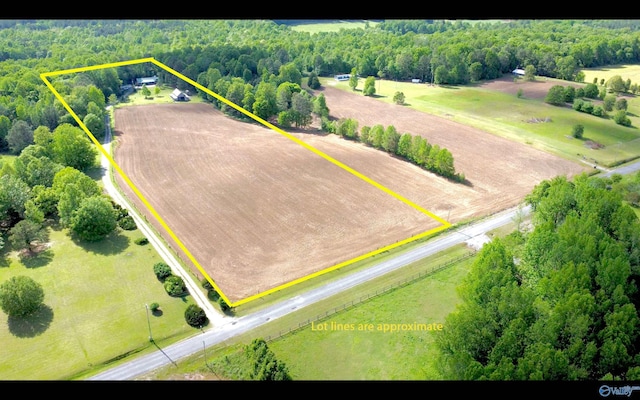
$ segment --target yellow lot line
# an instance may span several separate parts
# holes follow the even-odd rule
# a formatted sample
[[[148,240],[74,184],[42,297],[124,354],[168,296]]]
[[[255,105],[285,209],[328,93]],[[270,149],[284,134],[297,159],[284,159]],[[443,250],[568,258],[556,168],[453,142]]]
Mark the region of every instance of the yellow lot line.
[[[310,145],[221,96],[204,87],[198,83],[158,61],[153,58],[143,58],[132,60],[49,72],[40,74],[41,78],[56,97],[98,148],[117,172],[138,197],[166,231],[230,307],[235,307],[326,273],[386,251],[420,239],[449,228],[451,224],[447,221],[403,197]],[[443,225],[406,239],[325,269],[246,298],[233,302],[224,294],[191,253],[173,232],[162,218],[89,130],[50,82],[49,77],[101,69],[118,67],[149,62],[170,73],[194,86],[264,125],[363,180],[442,224]]]

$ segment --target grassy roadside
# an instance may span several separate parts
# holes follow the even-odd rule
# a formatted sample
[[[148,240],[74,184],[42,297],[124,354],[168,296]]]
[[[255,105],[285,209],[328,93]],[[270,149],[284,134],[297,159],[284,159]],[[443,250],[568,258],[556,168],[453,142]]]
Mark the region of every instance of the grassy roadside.
[[[225,355],[233,354],[254,338],[261,337],[267,339],[278,358],[286,362],[294,378],[303,380],[318,379],[336,380],[353,379],[440,379],[433,365],[425,364],[425,359],[433,359],[433,350],[429,345],[433,337],[433,331],[409,332],[364,332],[333,331],[319,332],[311,328],[311,320],[331,327],[331,322],[352,324],[417,323],[421,324],[442,323],[445,317],[455,306],[457,296],[455,287],[473,260],[466,245],[459,245],[419,261],[399,270],[289,314],[236,337],[229,341],[208,348],[202,352],[178,361],[178,365],[160,369],[140,378],[157,380],[180,379],[189,374],[203,375],[208,379],[218,379],[215,373],[205,367],[205,356],[208,364],[225,359]],[[390,360],[397,359],[399,350],[413,355],[395,367]],[[348,361],[342,366],[336,367],[335,354],[340,354],[340,360]],[[378,364],[379,374],[373,373],[372,364]],[[436,267],[445,267],[439,271],[427,274]],[[365,347],[354,346],[360,342]],[[370,353],[371,348],[376,348],[376,352]]]
[[[204,379],[221,380],[221,368],[228,370],[238,366],[229,363],[245,344],[258,337],[265,338],[278,359],[284,360],[295,380],[442,380],[436,365],[436,352],[433,347],[434,331],[379,332],[375,330],[378,324],[441,324],[458,303],[457,286],[475,259],[466,244],[460,244],[366,283],[277,319],[224,343],[220,343],[179,361],[177,366],[158,369],[138,379],[159,380]],[[505,236],[517,228],[517,220],[487,233],[490,238]],[[339,324],[353,325],[356,329],[361,324],[373,324],[374,331],[338,331]],[[320,324],[327,324],[328,330],[317,330]],[[210,369],[210,365],[216,365],[218,369]],[[336,363],[338,353],[340,364]],[[527,223],[528,218],[520,222]]]

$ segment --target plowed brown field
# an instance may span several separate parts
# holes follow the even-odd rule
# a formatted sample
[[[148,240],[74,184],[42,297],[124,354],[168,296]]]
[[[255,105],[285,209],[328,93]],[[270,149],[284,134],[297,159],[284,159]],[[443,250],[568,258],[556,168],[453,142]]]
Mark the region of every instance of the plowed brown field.
[[[115,160],[125,173],[202,267],[233,303],[437,227],[440,223],[267,127],[234,121],[205,104],[160,104],[117,109],[115,114],[117,145]],[[421,207],[451,222],[488,214],[516,205],[540,181],[558,175],[572,175],[584,170],[582,166],[450,121],[328,87],[323,89],[332,116],[357,118],[361,125],[392,124],[400,131],[423,135],[432,143],[448,148],[455,158],[456,170],[465,174],[471,185],[453,183],[380,151],[335,136],[298,132],[293,135]],[[119,184],[160,232],[165,232],[119,176]],[[172,239],[166,238],[178,253],[182,253]]]

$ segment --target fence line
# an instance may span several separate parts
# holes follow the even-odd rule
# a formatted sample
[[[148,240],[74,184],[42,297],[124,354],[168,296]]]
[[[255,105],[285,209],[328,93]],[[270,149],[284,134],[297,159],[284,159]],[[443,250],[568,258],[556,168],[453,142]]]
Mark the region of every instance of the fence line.
[[[311,324],[322,320],[360,304],[364,302],[396,289],[406,286],[435,273],[451,266],[476,254],[476,251],[470,251],[454,259],[420,272],[390,285],[361,296],[357,299],[354,299],[339,306],[333,308],[306,320],[298,323],[297,326],[293,326],[281,331],[274,335],[270,335],[264,338],[265,342],[270,342],[302,329]]]

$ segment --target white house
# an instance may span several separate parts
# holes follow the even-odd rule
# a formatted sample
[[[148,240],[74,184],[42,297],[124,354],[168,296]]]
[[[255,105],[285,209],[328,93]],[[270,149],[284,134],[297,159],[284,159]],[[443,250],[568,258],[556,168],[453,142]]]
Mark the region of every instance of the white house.
[[[140,89],[143,85],[149,86],[156,85],[158,82],[158,77],[156,76],[151,76],[153,77],[148,77],[136,78],[135,83],[135,85],[136,89]]]
[[[524,76],[525,74],[525,70],[520,68],[517,68],[512,71],[512,74],[519,76]]]

